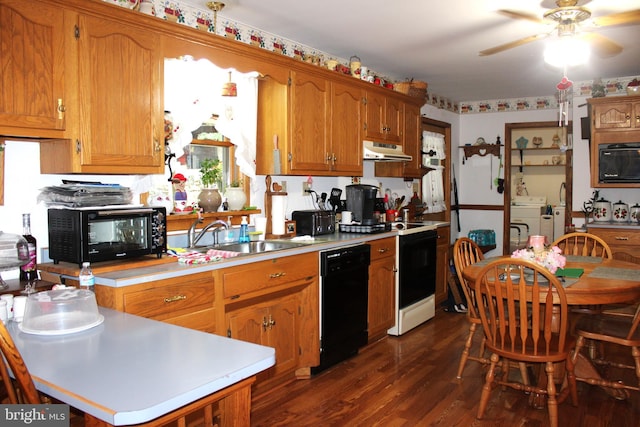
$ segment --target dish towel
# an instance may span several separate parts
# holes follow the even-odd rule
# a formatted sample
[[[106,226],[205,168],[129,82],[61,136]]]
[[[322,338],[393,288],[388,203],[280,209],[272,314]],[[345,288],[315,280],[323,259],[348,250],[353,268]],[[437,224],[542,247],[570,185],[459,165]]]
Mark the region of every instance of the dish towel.
[[[223,259],[231,258],[239,255],[238,252],[227,251],[212,249],[208,250],[205,254],[197,251],[189,251],[182,249],[168,249],[167,254],[174,257],[177,257],[179,263],[190,265],[196,264],[200,264],[219,261]]]

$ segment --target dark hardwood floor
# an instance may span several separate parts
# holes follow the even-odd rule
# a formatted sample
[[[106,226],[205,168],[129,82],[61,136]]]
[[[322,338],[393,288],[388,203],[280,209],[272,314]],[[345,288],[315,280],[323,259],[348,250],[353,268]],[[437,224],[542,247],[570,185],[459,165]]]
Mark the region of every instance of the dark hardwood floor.
[[[528,404],[528,398],[524,393],[510,389],[494,389],[484,420],[476,420],[476,414],[485,370],[477,362],[469,362],[460,384],[455,378],[460,353],[467,330],[466,315],[439,311],[435,318],[400,337],[387,337],[361,350],[360,354],[309,379],[295,381],[254,399],[251,426],[417,426],[540,427],[548,425],[547,409],[533,409]],[[632,392],[630,399],[621,402],[611,398],[600,388],[578,382],[579,407],[573,407],[569,399],[559,406],[559,426],[566,427],[601,427],[640,427],[640,393]]]

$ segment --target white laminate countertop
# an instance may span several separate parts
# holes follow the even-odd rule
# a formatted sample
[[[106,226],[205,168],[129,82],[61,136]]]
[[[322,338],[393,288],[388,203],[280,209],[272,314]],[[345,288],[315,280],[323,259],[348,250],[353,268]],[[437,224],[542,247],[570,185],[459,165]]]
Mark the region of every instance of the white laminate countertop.
[[[55,336],[27,334],[21,331],[14,321],[9,322],[8,328],[39,390],[72,406],[114,425],[137,424],[151,420],[254,375],[274,365],[275,361],[275,349],[177,326],[104,308],[98,308],[105,319],[102,324],[82,332]]]
[[[628,229],[635,230],[640,229],[640,222],[636,221],[627,222],[603,221],[593,221],[588,224],[588,227],[604,228],[621,229]]]
[[[337,232],[332,234],[316,236],[304,246],[284,250],[239,256],[205,264],[185,265],[177,262],[173,263],[163,263],[151,266],[120,270],[96,275],[95,280],[96,284],[112,287],[122,287],[183,276],[187,274],[193,274],[255,262],[312,252],[316,252],[364,243],[374,240],[397,236],[397,231],[393,228],[392,231],[371,234],[343,233]],[[429,221],[422,221],[426,226],[435,228],[449,226],[449,222]]]

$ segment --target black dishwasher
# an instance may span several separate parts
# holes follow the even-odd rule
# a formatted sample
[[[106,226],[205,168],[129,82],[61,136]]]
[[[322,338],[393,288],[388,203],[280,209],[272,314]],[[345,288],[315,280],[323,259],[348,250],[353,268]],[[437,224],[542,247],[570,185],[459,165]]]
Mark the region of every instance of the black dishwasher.
[[[370,245],[365,244],[321,252],[320,317],[320,332],[321,342],[320,365],[311,369],[313,374],[317,373],[350,357],[357,354],[359,348],[367,344],[368,336],[368,322],[367,318],[368,300],[368,267],[370,263]]]

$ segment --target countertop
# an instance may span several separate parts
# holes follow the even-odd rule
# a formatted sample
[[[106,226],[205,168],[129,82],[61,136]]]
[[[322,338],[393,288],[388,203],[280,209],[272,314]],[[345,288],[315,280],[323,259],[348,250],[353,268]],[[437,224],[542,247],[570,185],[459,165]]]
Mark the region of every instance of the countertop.
[[[599,221],[593,221],[588,223],[588,227],[612,228],[616,228],[620,229],[621,228],[636,229],[640,228],[640,223],[637,221],[629,222]]]
[[[275,361],[275,349],[178,326],[100,307],[99,311],[106,318],[102,324],[82,332],[55,336],[35,335],[21,332],[17,323],[10,321],[7,326],[39,390],[68,404],[114,425],[137,424],[151,420],[252,376],[274,365]]]
[[[163,258],[162,262],[140,265],[133,268],[124,267],[118,270],[101,273],[94,272],[96,284],[112,287],[122,287],[183,276],[187,274],[193,274],[277,258],[327,250],[364,243],[374,240],[397,236],[397,231],[393,228],[391,231],[371,234],[347,233],[336,232],[332,234],[316,236],[310,241],[301,241],[307,245],[290,249],[234,257],[204,264],[186,265],[177,262],[168,262]],[[449,222],[435,221],[422,221],[425,225],[434,229],[449,225]],[[77,269],[76,265],[70,267]],[[58,266],[65,264],[61,262]]]

